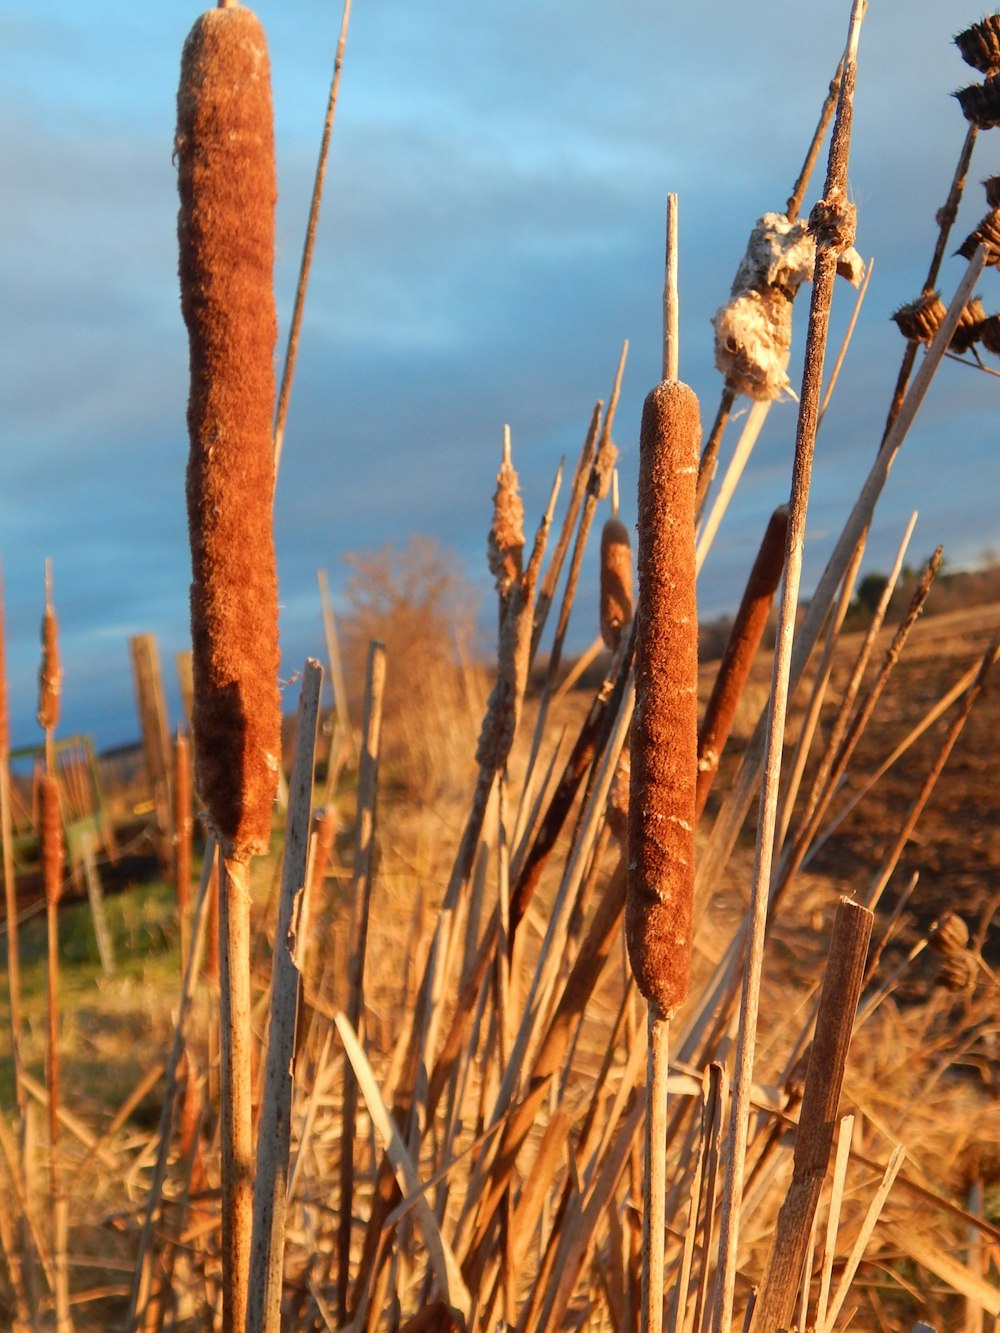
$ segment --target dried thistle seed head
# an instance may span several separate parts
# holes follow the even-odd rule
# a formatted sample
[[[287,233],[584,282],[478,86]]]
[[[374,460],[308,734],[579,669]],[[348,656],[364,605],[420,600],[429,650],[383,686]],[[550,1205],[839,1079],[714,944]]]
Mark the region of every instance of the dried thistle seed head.
[[[518,476],[511,462],[509,435],[505,439],[504,456],[497,478],[497,486],[494,496],[494,520],[488,538],[488,566],[495,579],[497,590],[502,602],[506,602],[515,584],[521,577],[523,562],[523,549],[525,544],[523,503],[519,493]]]
[[[956,252],[968,261],[972,258],[980,244],[986,246],[986,264],[1000,266],[1000,209],[994,209],[983,218],[973,232],[966,238]]]
[[[954,41],[964,61],[972,67],[985,74],[992,72],[1000,68],[1000,13],[982,19],[954,37]]]
[[[40,726],[46,730],[52,730],[58,725],[60,709],[61,685],[61,669],[58,645],[58,623],[51,601],[47,598],[41,628],[42,658],[39,673],[39,697],[37,718]]]
[[[632,730],[628,833],[628,878],[626,934],[630,962],[640,990],[664,1017],[673,1014],[686,997],[690,976],[693,915],[697,741],[697,624],[694,528],[696,482],[701,435],[698,399],[684,383],[667,380],[648,394],[642,413],[638,507],[638,588],[635,658],[636,707]]]
[[[943,955],[962,953],[967,949],[970,937],[966,922],[955,913],[950,911],[945,913],[933,924],[929,938],[930,946]]]
[[[980,129],[989,129],[1000,125],[1000,77],[995,76],[986,79],[983,84],[974,84],[956,91],[953,95],[957,98],[966,119]]]
[[[978,970],[978,964],[975,955],[969,952],[958,952],[945,956],[942,960],[936,979],[943,988],[954,993],[971,990],[975,983]]]
[[[980,328],[980,339],[983,346],[992,354],[1000,356],[1000,315],[995,314],[986,318]]]
[[[982,327],[986,317],[985,310],[980,299],[974,296],[963,309],[950,342],[950,349],[960,354],[965,352],[980,340]]]
[[[193,715],[198,791],[228,855],[240,862],[267,848],[280,758],[280,722],[277,582],[272,526],[276,316],[273,288],[275,169],[268,51],[262,26],[250,9],[238,6],[207,11],[195,23],[183,49],[176,142],[180,207],[178,222],[182,310],[189,331],[191,384],[188,411],[190,450],[187,475],[187,501],[192,560],[191,606],[194,692]]]
[[[902,306],[891,316],[905,337],[910,340],[929,344],[944,320],[947,310],[937,291],[923,294],[914,301]]]
[[[602,531],[600,569],[600,625],[602,638],[606,646],[614,651],[618,648],[623,630],[632,621],[632,557],[628,529],[615,517],[607,519]]]

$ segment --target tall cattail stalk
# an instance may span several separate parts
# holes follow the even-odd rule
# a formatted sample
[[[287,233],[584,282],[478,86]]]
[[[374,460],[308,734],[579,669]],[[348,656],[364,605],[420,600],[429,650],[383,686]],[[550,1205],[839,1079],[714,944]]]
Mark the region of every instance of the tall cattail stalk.
[[[62,1195],[59,1146],[60,1068],[58,1045],[59,936],[58,913],[63,877],[63,830],[59,786],[55,771],[55,732],[59,719],[61,696],[61,669],[58,641],[58,624],[52,602],[51,567],[47,560],[45,572],[45,605],[42,623],[42,655],[39,676],[38,722],[45,734],[45,768],[39,782],[39,826],[47,931],[47,1047],[46,1080],[48,1087],[50,1158],[50,1193],[53,1235],[52,1242],[56,1328],[61,1333],[71,1328],[67,1259],[68,1220],[67,1201]]]
[[[369,646],[364,707],[361,764],[358,777],[358,805],[352,889],[352,907],[348,959],[348,981],[347,1016],[354,1030],[361,1033],[364,1008],[364,972],[377,846],[377,800],[383,702],[387,667],[385,645],[373,641]],[[352,1071],[345,1070],[343,1097],[343,1117],[340,1177],[340,1200],[341,1218],[338,1236],[337,1296],[339,1318],[346,1323],[349,1284],[351,1229],[353,1214],[353,1156],[358,1087]]]
[[[690,977],[693,924],[697,753],[697,662],[698,640],[694,530],[699,448],[701,433],[698,399],[677,377],[676,197],[669,197],[663,380],[645,399],[641,423],[638,508],[638,595],[635,648],[635,715],[632,734],[628,829],[627,945],[633,974],[648,1005],[648,1047],[641,1323],[643,1333],[660,1333],[663,1312],[664,1170],[669,1023],[686,996]]]
[[[9,758],[10,742],[3,614],[3,588],[0,580],[0,841],[2,849],[7,941],[7,969],[11,1043],[17,1104],[23,1114],[24,1094],[20,1081],[21,1059],[20,1048],[22,1027],[17,892],[13,850],[13,823],[11,799]]]
[[[810,1236],[831,1153],[844,1072],[863,980],[874,914],[867,908],[846,898],[839,901],[810,1056],[796,1136],[792,1181],[774,1227],[765,1270],[749,1333],[766,1333],[790,1324],[802,1277]]]
[[[265,32],[252,11],[240,6],[209,10],[195,22],[182,53],[176,145],[181,205],[178,222],[182,308],[190,340],[189,454],[187,492],[193,575],[191,602],[194,690],[193,715],[198,793],[220,845],[220,935],[222,1046],[223,1246],[224,1329],[230,1333],[244,1328],[252,1220],[251,1037],[250,1030],[250,859],[268,848],[281,751],[278,670],[277,582],[272,532],[275,309],[273,292],[275,171],[269,65]]]
[[[776,820],[784,726],[791,673],[792,646],[802,564],[802,553],[833,285],[841,255],[854,245],[855,211],[847,196],[847,178],[859,36],[866,0],[854,0],[823,199],[814,207],[809,224],[816,243],[816,256],[790,498],[786,562],[765,741],[765,760],[760,802],[747,953],[744,967],[730,1129],[731,1150],[724,1194],[714,1325],[715,1333],[730,1333],[735,1283],[739,1222],[749,1118],[749,1101],[755,1048],[764,936]]]

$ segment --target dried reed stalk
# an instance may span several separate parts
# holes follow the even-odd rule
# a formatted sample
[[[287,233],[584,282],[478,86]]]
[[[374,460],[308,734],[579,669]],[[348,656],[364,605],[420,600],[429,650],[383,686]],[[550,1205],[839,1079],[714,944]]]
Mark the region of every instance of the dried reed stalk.
[[[230,1333],[245,1327],[252,1214],[249,859],[268,847],[280,758],[279,662],[276,572],[272,532],[275,309],[273,291],[275,173],[269,66],[264,32],[254,13],[239,6],[210,10],[197,19],[184,46],[178,100],[177,137],[181,302],[190,340],[189,454],[187,492],[193,575],[191,602],[194,688],[193,720],[198,791],[223,852],[220,876],[220,945],[222,969],[223,1215],[224,1331]]]
[[[295,757],[291,777],[273,960],[267,1052],[253,1200],[253,1221],[246,1333],[278,1333],[283,1279],[295,1034],[301,983],[297,952],[298,916],[305,882],[311,817],[316,734],[323,671],[317,661],[308,658],[303,673],[297,722]]]
[[[206,933],[207,909],[216,858],[215,835],[210,833],[207,840],[200,884],[192,918],[192,946],[183,978],[171,1049],[166,1068],[166,1078],[157,1136],[157,1148],[150,1185],[144,1204],[145,1209],[134,1268],[126,1327],[134,1333],[143,1317],[153,1280],[152,1272],[154,1231],[159,1217],[171,1146],[176,1096],[185,1050],[185,1027],[192,1002],[201,965],[201,955]]]
[[[280,462],[288,408],[296,361],[303,313],[310,272],[338,96],[351,9],[351,0],[344,0],[344,5],[314,182],[306,233],[295,296],[284,365],[274,424],[274,469],[276,475]]]
[[[20,1083],[22,1018],[21,1013],[20,958],[16,876],[13,851],[13,820],[11,798],[9,756],[10,744],[7,680],[6,676],[3,583],[0,575],[0,841],[2,848],[7,944],[7,973],[10,1028],[16,1102],[23,1114],[24,1093]]]
[[[369,647],[362,728],[361,762],[358,777],[358,803],[354,855],[354,869],[351,896],[352,908],[347,960],[348,985],[347,1016],[354,1030],[361,1034],[364,1009],[364,975],[376,852],[378,779],[383,702],[386,673],[386,655],[384,644],[372,642]],[[340,1218],[337,1249],[337,1299],[339,1318],[346,1323],[353,1213],[354,1153],[358,1086],[352,1070],[344,1069],[340,1170]]]
[[[781,506],[772,514],[750,573],[698,732],[697,783],[695,817],[700,818],[717,772],[719,763],[769,616],[784,564],[788,514],[787,506]]]
[[[599,399],[595,404],[576,465],[568,503],[558,538],[539,586],[532,633],[531,658],[533,662],[545,626],[558,581],[588,483],[601,424],[604,404]]]
[[[601,635],[605,645],[614,652],[618,649],[624,629],[632,622],[632,554],[628,530],[615,514],[606,521],[602,530],[600,553],[600,595],[599,612]]]
[[[180,934],[180,951],[181,973],[185,972],[190,949],[190,895],[193,822],[192,818],[190,748],[187,738],[179,732],[174,742],[174,839],[175,843],[174,866]]]
[[[735,1282],[739,1225],[766,916],[778,798],[784,726],[791,672],[795,615],[800,583],[805,525],[833,285],[840,256],[853,245],[855,212],[846,192],[858,44],[865,0],[854,0],[823,199],[814,208],[809,223],[816,242],[816,258],[796,440],[789,513],[786,564],[766,731],[764,772],[761,792],[746,962],[744,966],[730,1130],[731,1152],[724,1194],[714,1323],[716,1333],[730,1333]]]
[[[810,1055],[796,1137],[792,1181],[777,1218],[749,1333],[763,1333],[790,1324],[802,1279],[805,1259],[832,1146],[842,1084],[863,978],[874,913],[844,897],[838,905]]]

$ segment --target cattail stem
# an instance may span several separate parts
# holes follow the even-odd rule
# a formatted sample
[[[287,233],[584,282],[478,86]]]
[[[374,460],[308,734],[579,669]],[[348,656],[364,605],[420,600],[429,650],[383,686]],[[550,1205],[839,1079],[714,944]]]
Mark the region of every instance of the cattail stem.
[[[306,293],[307,291],[336,108],[351,9],[351,0],[344,0],[344,5],[318,159],[303,250],[275,419],[274,434],[274,470],[277,475],[281,457],[290,394],[293,380]]]
[[[874,913],[845,897],[838,905],[810,1055],[796,1137],[792,1183],[780,1210],[772,1237],[765,1270],[749,1333],[764,1333],[790,1325],[815,1215],[828,1166],[843,1079],[863,978]]]
[[[352,912],[347,964],[349,989],[347,1004],[347,1015],[353,1029],[361,1033],[364,1008],[364,975],[371,901],[376,859],[377,803],[382,713],[387,667],[385,645],[376,641],[369,645],[364,706],[361,762],[358,779],[358,804],[352,891]],[[347,1068],[344,1076],[340,1170],[340,1201],[341,1219],[338,1233],[337,1297],[340,1320],[346,1324],[350,1271],[351,1227],[353,1214],[354,1156],[358,1086],[352,1069]]]
[[[292,772],[273,965],[268,1044],[253,1201],[254,1211],[246,1333],[279,1333],[284,1257],[295,1027],[301,983],[296,946],[296,907],[305,881],[311,814],[316,732],[323,672],[318,662],[309,659],[304,670],[300,697],[295,756]]]
[[[665,1153],[667,1086],[669,1062],[669,1020],[660,1016],[655,1005],[650,1003],[648,1007],[647,1100],[645,1122],[645,1158],[647,1165],[644,1178],[642,1293],[641,1302],[642,1316],[641,1333],[661,1333],[663,1304],[665,1221]]]
[[[186,972],[190,948],[190,893],[192,838],[193,827],[191,801],[190,747],[186,737],[178,733],[174,747],[174,838],[175,846],[174,865],[180,935],[181,975]]]
[[[717,1333],[730,1333],[735,1285],[739,1221],[749,1120],[749,1103],[756,1038],[765,927],[779,788],[784,727],[791,670],[792,645],[802,563],[802,552],[833,286],[839,255],[854,243],[854,210],[847,198],[846,187],[858,43],[866,0],[854,0],[836,118],[832,138],[824,199],[815,207],[810,222],[817,248],[789,508],[786,564],[766,731],[764,773],[761,791],[746,961],[744,967],[730,1129],[731,1152],[724,1196],[714,1328]]]
[[[21,1013],[20,958],[18,934],[18,910],[16,878],[13,849],[13,820],[11,798],[9,755],[9,723],[3,615],[4,604],[2,578],[0,578],[0,837],[6,914],[8,998],[16,1101],[23,1116],[25,1096],[20,1080],[22,1019]]]

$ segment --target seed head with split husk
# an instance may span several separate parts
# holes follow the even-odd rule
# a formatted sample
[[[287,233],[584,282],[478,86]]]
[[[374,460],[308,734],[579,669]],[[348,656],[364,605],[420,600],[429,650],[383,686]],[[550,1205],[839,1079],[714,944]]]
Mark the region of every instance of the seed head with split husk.
[[[677,380],[665,380],[646,397],[641,424],[638,523],[638,598],[635,657],[636,706],[632,732],[628,835],[629,865],[626,928],[630,962],[641,992],[666,1018],[674,1014],[686,995],[690,975],[693,910],[697,741],[697,627],[694,520],[700,425],[698,402],[693,390]]]
[[[268,53],[262,26],[249,10],[241,6],[208,11],[197,20],[183,49],[176,144],[181,205],[178,222],[182,308],[189,332],[191,384],[188,411],[190,446],[187,493],[193,576],[191,598],[197,785],[214,827],[231,855],[241,860],[268,847],[280,748],[278,673],[277,581],[272,531],[275,308],[273,290],[275,171]]]
[[[39,684],[38,725],[47,731],[56,729],[59,719],[62,675],[58,644],[58,623],[51,600],[47,594],[41,629],[42,657],[39,673]]]
[[[506,604],[515,585],[521,576],[524,544],[524,512],[518,484],[518,476],[511,462],[509,434],[506,434],[502,464],[497,476],[497,488],[494,495],[494,519],[488,538],[488,563],[495,580],[502,607]]]

